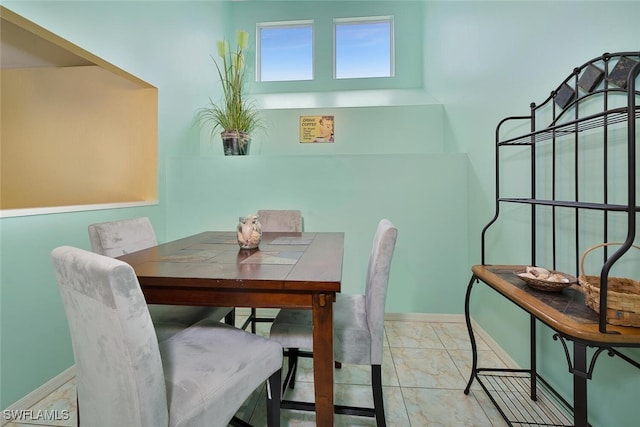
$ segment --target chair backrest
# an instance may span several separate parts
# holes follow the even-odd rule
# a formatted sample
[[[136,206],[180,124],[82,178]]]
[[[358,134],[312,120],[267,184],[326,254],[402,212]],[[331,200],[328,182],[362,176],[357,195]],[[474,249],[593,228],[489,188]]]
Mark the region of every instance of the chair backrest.
[[[148,248],[157,245],[157,241],[154,230],[148,217],[137,218],[92,224],[88,228],[91,245],[93,252],[111,257],[117,257],[129,253]]]
[[[168,411],[163,368],[155,332],[144,298],[133,269],[126,263],[111,258],[68,246],[63,246],[52,250],[52,260],[70,331],[76,370],[79,411],[81,418],[93,425],[121,425],[124,421],[128,426],[143,427],[168,426]]]
[[[382,364],[385,304],[388,285],[389,274],[397,236],[397,229],[388,219],[382,219],[378,224],[369,258],[365,292],[367,321],[371,337],[371,352],[372,364]]]
[[[261,224],[263,232],[302,232],[303,230],[301,210],[259,210],[257,213],[259,217],[259,221]]]

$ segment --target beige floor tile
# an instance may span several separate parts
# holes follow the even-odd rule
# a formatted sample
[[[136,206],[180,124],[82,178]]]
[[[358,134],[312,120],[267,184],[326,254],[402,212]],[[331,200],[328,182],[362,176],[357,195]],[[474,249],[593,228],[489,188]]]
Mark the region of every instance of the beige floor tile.
[[[453,361],[446,350],[430,349],[400,348],[391,348],[391,351],[401,387],[423,387],[434,388],[463,389],[466,384],[466,382],[456,367]]]
[[[385,321],[385,329],[387,338],[390,347],[423,348],[443,349],[444,347],[437,335],[431,324],[426,322],[387,321]]]
[[[10,422],[6,424],[2,427],[34,427],[34,425],[38,426],[42,426],[44,425],[42,424],[32,424],[34,423],[28,424],[17,422]],[[11,417],[13,415],[6,415],[7,417]],[[27,418],[30,416],[26,415],[24,416]],[[44,426],[48,427],[45,423]]]
[[[467,382],[471,374],[472,364],[472,352],[469,350],[449,350],[448,352],[462,376],[463,376]],[[481,351],[478,351],[478,367],[480,368],[484,367],[495,368],[507,368],[506,364],[492,351],[488,350]],[[476,379],[472,384],[472,389],[481,389],[481,388]]]
[[[22,427],[23,425],[36,426],[60,426],[69,427],[77,425],[76,396],[76,387],[75,378],[73,378],[59,388],[27,410],[9,417],[14,418],[15,422],[9,423],[5,427]],[[3,413],[3,418],[9,414]]]
[[[465,323],[433,323],[433,327],[436,333],[444,345],[448,349],[456,349],[471,350],[470,337]],[[490,350],[490,348],[484,340],[475,334],[476,343],[478,350]]]
[[[407,388],[403,387],[402,392],[412,426],[428,427],[435,426],[493,427],[493,425],[473,395],[466,395],[460,390],[454,390],[423,388]]]

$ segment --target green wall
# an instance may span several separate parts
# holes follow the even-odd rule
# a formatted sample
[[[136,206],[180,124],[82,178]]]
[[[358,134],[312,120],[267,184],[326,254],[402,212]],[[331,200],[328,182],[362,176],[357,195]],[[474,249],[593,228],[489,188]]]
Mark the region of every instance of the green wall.
[[[244,158],[205,157],[171,158],[168,164],[169,191],[167,201],[167,222],[177,224],[175,237],[207,229],[230,229],[236,225],[238,216],[262,209],[302,209],[305,231],[342,230],[346,232],[343,274],[343,293],[363,293],[367,261],[375,228],[380,218],[389,218],[398,226],[399,234],[389,286],[387,312],[460,313],[465,290],[455,284],[466,281],[466,197],[464,189],[466,178],[466,156],[459,154],[413,154],[409,155],[399,154],[383,155],[251,156]],[[456,256],[442,258],[441,252],[452,253]]]
[[[1,1],[4,5],[159,88],[160,202],[158,206],[1,219],[2,358],[0,407],[8,406],[73,363],[66,324],[48,258],[49,250],[63,243],[89,248],[86,226],[93,222],[143,215],[150,215],[161,241],[206,229],[228,229],[236,225],[238,216],[262,208],[301,208],[306,230],[346,230],[344,292],[361,291],[366,256],[377,219],[387,216],[399,226],[399,237],[392,271],[387,312],[461,313],[470,265],[479,262],[479,230],[493,213],[493,138],[496,122],[507,115],[527,113],[530,101],[539,101],[575,66],[606,51],[638,50],[640,2],[436,2],[331,2],[332,8],[323,8],[328,2],[168,2],[61,2]],[[261,89],[256,99],[263,107],[269,126],[255,137],[251,157],[225,159],[218,139],[213,141],[193,123],[194,113],[219,91],[210,57],[215,51],[215,41],[239,27],[247,29],[252,16],[267,20],[305,19],[304,10],[311,10],[324,20],[335,14],[370,10],[382,15],[384,8],[418,20],[398,43],[408,54],[397,65],[408,72],[391,87],[329,87],[322,84],[296,88],[294,94],[274,94],[275,88]],[[633,416],[631,396],[638,390],[638,372],[616,359],[600,360],[589,391],[593,425],[628,425]],[[519,363],[526,365],[523,335],[528,326],[527,317],[489,291],[480,288],[474,295],[473,316]],[[336,116],[336,143],[304,145],[297,141],[297,117],[326,112]],[[545,373],[570,396],[570,376],[560,349],[545,331],[540,345]]]
[[[212,63],[209,54],[215,47],[215,40],[223,35],[223,22],[228,20],[226,3],[204,2],[85,1],[1,1],[2,5],[159,88],[159,204],[149,207],[117,209],[0,219],[0,241],[1,261],[0,276],[1,314],[0,407],[5,408],[58,374],[73,364],[68,330],[49,258],[50,251],[56,246],[68,244],[90,249],[86,227],[92,223],[139,216],[149,216],[160,241],[165,239],[167,225],[165,221],[166,177],[165,168],[167,153],[184,150],[188,140],[198,136],[191,123],[196,106],[203,105],[207,97],[202,87],[211,87],[211,75],[203,72]]]
[[[549,2],[429,2],[424,3],[424,59],[425,91],[443,103],[445,117],[444,130],[447,148],[468,153],[469,237],[469,264],[480,263],[480,230],[493,215],[494,204],[493,157],[494,131],[498,121],[507,116],[528,114],[530,102],[542,102],[575,67],[606,52],[640,50],[640,2],[583,1]],[[602,426],[628,426],[637,424],[633,397],[640,386],[640,372],[619,359],[600,358],[596,367],[593,381],[589,382],[589,410],[592,424]],[[475,286],[472,302],[472,315],[521,366],[528,366],[527,334],[530,318],[485,286]],[[542,326],[539,363],[543,374],[571,400],[572,393],[571,378],[560,344],[552,340],[550,331]],[[528,245],[522,245],[507,232],[489,248],[489,262],[505,263],[525,257]],[[640,350],[627,350],[628,354],[640,361]],[[509,225],[519,227],[518,218]]]

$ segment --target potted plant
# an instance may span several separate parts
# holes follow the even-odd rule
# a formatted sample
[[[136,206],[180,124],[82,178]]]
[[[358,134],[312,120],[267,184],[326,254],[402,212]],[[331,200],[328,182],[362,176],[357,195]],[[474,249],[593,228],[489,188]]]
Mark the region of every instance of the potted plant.
[[[211,137],[222,128],[221,136],[225,155],[244,155],[248,154],[251,132],[262,125],[259,110],[244,97],[245,93],[244,83],[246,66],[245,51],[248,45],[249,33],[245,31],[236,31],[236,38],[237,46],[234,51],[230,50],[226,40],[217,41],[218,54],[222,59],[220,63],[213,58],[222,85],[223,97],[220,103],[216,104],[210,99],[209,105],[198,112],[201,125],[211,125]]]

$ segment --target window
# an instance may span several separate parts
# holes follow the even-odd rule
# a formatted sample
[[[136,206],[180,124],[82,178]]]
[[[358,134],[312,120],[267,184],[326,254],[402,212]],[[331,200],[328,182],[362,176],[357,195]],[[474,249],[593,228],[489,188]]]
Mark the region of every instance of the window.
[[[336,79],[379,77],[390,77],[394,75],[393,46],[393,19],[389,17],[374,17],[370,18],[348,18],[335,20],[335,34],[334,38],[335,66],[334,74]]]
[[[394,29],[392,16],[337,18],[333,20],[333,28],[329,25],[320,25],[314,29],[314,20],[270,22],[257,24],[257,81],[264,82],[306,81],[317,79],[326,82],[331,79],[387,78],[394,76]],[[318,63],[315,71],[319,74],[314,76],[314,61]],[[316,52],[314,46],[317,41],[320,51]],[[314,40],[316,32],[318,39]],[[333,38],[333,52],[331,44]]]
[[[265,82],[274,81],[313,80],[313,21],[296,21],[294,22],[265,23],[258,24],[257,49],[258,55],[257,80]]]

